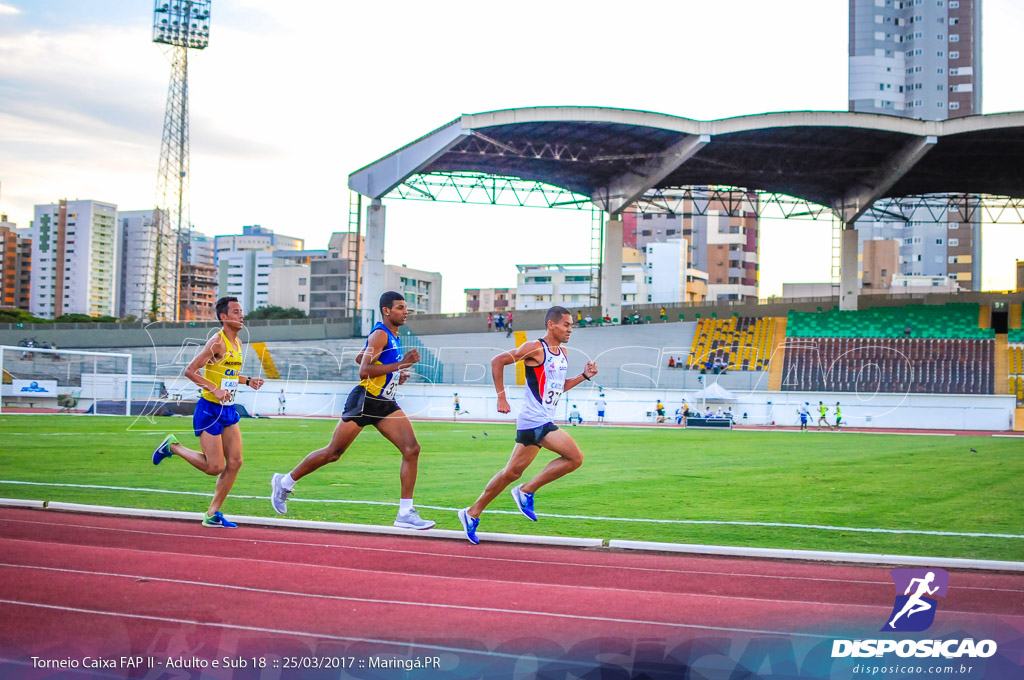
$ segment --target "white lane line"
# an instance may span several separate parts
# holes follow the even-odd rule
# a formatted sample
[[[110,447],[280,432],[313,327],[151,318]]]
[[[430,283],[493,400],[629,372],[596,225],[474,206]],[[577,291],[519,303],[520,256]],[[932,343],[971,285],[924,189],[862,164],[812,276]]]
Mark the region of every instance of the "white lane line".
[[[1012,539],[1024,539],[1024,534],[1009,534],[974,532],[852,527],[798,523],[710,520],[689,520],[611,517],[545,513],[537,513],[539,517],[562,519],[575,519],[602,522],[647,523],[677,525],[705,525],[784,528],[864,533],[868,533]],[[0,484],[123,491],[211,497],[210,493],[160,489],[60,483],[48,483],[13,480],[0,480]],[[365,505],[397,507],[398,503],[361,500],[288,498],[289,502]],[[456,513],[460,508],[420,504],[416,507]],[[234,498],[270,501],[268,496],[232,494]],[[489,510],[490,514],[519,515],[519,511]]]
[[[144,551],[132,551],[152,555],[171,555],[190,558],[222,560],[307,568],[328,569],[366,574],[413,577],[417,579],[428,579],[511,586],[522,586],[557,589],[624,593],[634,595],[645,595],[688,598],[705,598],[810,606],[847,607],[891,610],[891,605],[881,605],[795,600],[677,591],[649,590],[568,584],[533,582],[423,574],[407,574],[403,572],[383,572],[379,570],[337,566],[274,561],[261,559]],[[119,574],[95,571],[10,563],[0,563],[0,567],[32,569],[71,573],[146,579],[156,581],[191,584],[192,582],[151,576]],[[991,615],[985,612],[960,611],[955,613],[971,615]],[[297,594],[280,591],[265,591],[280,594]],[[220,584],[230,588],[235,586]],[[378,600],[366,600],[374,603]]]
[[[453,554],[449,553],[360,546],[343,544],[317,543],[246,538],[232,538],[221,533],[214,535],[196,535],[138,530],[118,527],[106,527],[87,524],[73,524],[4,518],[0,517],[0,522],[31,524],[62,528],[66,527],[135,534],[181,538],[191,538],[224,542],[240,542],[249,545],[259,544],[331,549],[407,555],[418,557],[439,557],[451,559],[506,563],[518,565],[527,564],[576,568],[605,569],[613,570],[686,575],[773,579],[778,580],[870,585],[892,587],[892,581],[876,581],[790,575],[780,575],[686,569],[673,569],[576,562],[566,562]],[[1010,589],[973,586],[959,586],[958,589],[1016,593],[1023,593],[1024,589]],[[193,553],[172,553],[139,549],[141,552],[176,555],[188,555]],[[0,537],[0,540],[39,542],[35,540]],[[244,559],[227,556],[213,556],[228,559]],[[109,549],[133,549],[110,546]],[[332,567],[331,568],[348,569],[348,567]]]
[[[423,650],[480,656],[505,658],[519,660],[524,655],[484,651],[464,648],[452,647],[388,640],[342,636],[323,633],[277,629],[214,622],[97,610],[4,599],[0,599],[0,604],[37,608],[67,612],[170,623],[252,632],[291,636],[356,643],[367,643],[413,650]],[[564,663],[564,660],[535,657],[538,661],[550,663]]]
[[[591,616],[519,609],[512,609],[438,603],[352,597],[289,591],[282,591],[240,586],[112,573],[80,571],[45,567],[22,567],[50,571],[133,579],[145,579],[181,585],[230,590],[268,595],[330,600],[420,608],[430,608],[551,618],[593,622],[724,631],[746,633],[794,636],[830,639],[828,636],[797,632],[715,626],[611,617]],[[0,564],[0,567],[21,567],[17,565]]]

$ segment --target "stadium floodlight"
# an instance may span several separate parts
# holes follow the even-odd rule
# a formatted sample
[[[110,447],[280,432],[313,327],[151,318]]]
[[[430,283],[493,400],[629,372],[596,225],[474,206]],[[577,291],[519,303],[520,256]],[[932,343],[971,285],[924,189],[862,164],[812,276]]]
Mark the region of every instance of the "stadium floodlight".
[[[154,10],[153,33],[153,42],[195,49],[203,49],[209,45],[210,13],[211,0],[156,0]]]
[[[189,246],[191,228],[188,197],[189,175],[188,50],[204,50],[209,44],[211,0],[155,0],[152,42],[167,45],[167,55],[172,65],[172,70],[166,105],[154,215],[158,217],[156,227],[159,233],[149,319],[177,321],[180,316],[180,296],[182,251]],[[164,240],[173,240],[174,248],[162,247]]]

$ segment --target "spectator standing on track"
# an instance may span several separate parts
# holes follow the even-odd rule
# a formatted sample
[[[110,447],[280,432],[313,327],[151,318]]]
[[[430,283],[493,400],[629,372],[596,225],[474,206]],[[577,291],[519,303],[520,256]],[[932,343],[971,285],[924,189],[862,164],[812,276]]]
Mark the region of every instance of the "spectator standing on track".
[[[808,425],[810,417],[809,402],[805,402],[798,410],[800,422],[800,431],[808,431]]]
[[[487,318],[487,331],[489,332],[492,330],[493,316],[491,313],[488,313]]]
[[[597,419],[599,427],[603,427],[605,417],[606,407],[605,395],[601,392],[598,399],[595,404],[597,411]]]
[[[510,312],[507,318],[506,329],[507,327],[506,337],[510,337],[513,332],[513,327],[514,313]]]
[[[495,329],[498,333],[504,329],[504,315],[499,313],[496,318]]]
[[[279,404],[278,409],[278,415],[285,415],[286,405],[286,397],[284,389],[282,388],[278,396],[278,400]]]

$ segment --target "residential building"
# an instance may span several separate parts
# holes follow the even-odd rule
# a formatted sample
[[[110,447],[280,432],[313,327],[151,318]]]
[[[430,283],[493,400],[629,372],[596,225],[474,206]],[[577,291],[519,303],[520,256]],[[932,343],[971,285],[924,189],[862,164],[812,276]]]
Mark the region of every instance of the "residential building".
[[[893,239],[877,239],[873,240],[864,240],[861,244],[861,252],[859,256],[861,265],[859,275],[863,289],[888,290],[891,286],[892,278],[898,274],[900,242]]]
[[[321,318],[335,318],[346,317],[350,315],[349,295],[356,293],[355,281],[350,281],[350,276],[355,276],[356,250],[363,247],[366,238],[361,236],[358,244],[349,232],[334,232],[330,238],[327,251],[303,251],[309,254],[309,262],[311,270],[310,289],[310,316]]]
[[[216,320],[215,306],[219,286],[218,269],[211,265],[182,263],[181,269],[179,311],[179,321],[197,321]]]
[[[850,0],[849,110],[929,120],[941,120],[982,113],[981,0]],[[898,274],[906,276],[945,276],[969,290],[981,289],[981,219],[966,219],[955,210],[946,211],[936,206],[946,203],[945,196],[932,196],[931,206],[922,206],[920,201],[903,201],[896,209],[904,219],[887,220],[864,216],[856,222],[862,257],[866,240],[899,240]]]
[[[827,282],[817,283],[804,283],[783,283],[781,299],[787,300],[809,298],[830,298],[838,294],[837,290],[832,283]]]
[[[421,314],[440,314],[441,304],[441,274],[437,272],[432,272],[410,268],[405,265],[389,265],[385,264],[385,289],[395,291],[403,295],[410,313]]]
[[[219,235],[214,237],[214,249],[218,255],[224,252],[230,252],[264,250],[282,250],[295,251],[304,249],[304,239],[277,234],[270,229],[264,228],[259,225],[243,226],[243,233],[239,235]]]
[[[93,316],[116,316],[117,280],[117,265],[120,259],[116,204],[90,200],[61,201],[53,204],[36,205],[30,231],[32,254],[30,312],[44,318],[55,318],[64,314],[81,313]]]
[[[649,244],[643,262],[636,257],[637,249],[624,248],[622,268],[622,305],[669,304],[691,301],[703,301],[708,295],[707,273],[692,267],[683,266],[686,256],[685,241],[677,239],[669,243]],[[572,309],[591,305],[591,267],[585,264],[545,264],[541,265],[516,265],[519,270],[516,303],[516,309],[546,309],[557,304]]]
[[[516,310],[546,309],[558,304],[572,309],[591,305],[590,297],[592,272],[589,264],[532,264],[528,265],[518,265]]]
[[[342,257],[340,252],[331,250],[329,258],[310,261],[310,316],[321,318],[337,318],[349,316],[350,312],[348,303],[349,287],[349,277],[353,271],[353,260]]]
[[[895,294],[914,293],[957,293],[961,288],[956,281],[944,276],[910,276],[898,275],[893,277],[890,292]]]
[[[31,277],[31,249],[32,243],[27,230],[17,230],[15,223],[9,222],[6,214],[0,214],[0,307],[21,309],[28,312],[30,301]]]
[[[237,297],[244,311],[250,311],[269,305],[270,276],[274,258],[273,250],[246,250],[244,251],[223,251],[218,253],[218,275],[219,281],[217,297],[231,296]]]
[[[216,237],[211,237],[198,232],[192,231],[189,235],[189,243],[185,257],[182,259],[190,265],[202,265],[216,267]]]
[[[270,273],[268,305],[286,308],[296,308],[308,315],[310,311],[311,271],[311,264],[303,264],[287,258],[274,258]]]
[[[151,209],[136,211],[119,211],[117,215],[118,248],[120,252],[116,301],[116,316],[123,318],[129,315],[141,320],[156,321],[176,320],[175,301],[177,281],[175,270],[178,255],[175,251],[177,239],[164,210]]]
[[[673,214],[628,212],[623,214],[624,246],[634,248],[645,254],[649,244],[681,239],[687,243],[687,267],[707,274],[707,300],[737,300],[756,301],[758,296],[759,262],[759,225],[756,194],[738,191],[715,192],[697,187],[691,190],[693,198],[682,199],[679,212]],[[736,205],[746,205],[750,209],[736,210]]]
[[[466,296],[466,312],[477,312],[494,313],[510,311],[516,309],[516,288],[477,288],[475,289],[463,289]]]

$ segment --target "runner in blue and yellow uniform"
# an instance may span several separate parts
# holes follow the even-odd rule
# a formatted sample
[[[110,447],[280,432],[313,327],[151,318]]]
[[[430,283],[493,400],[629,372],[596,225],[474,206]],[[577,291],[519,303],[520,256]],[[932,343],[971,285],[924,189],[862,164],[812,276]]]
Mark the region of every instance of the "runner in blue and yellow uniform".
[[[242,309],[236,297],[223,297],[216,302],[217,317],[222,323],[222,331],[211,337],[185,370],[185,375],[203,390],[196,405],[193,418],[194,433],[200,440],[201,451],[192,450],[180,444],[174,435],[168,435],[153,454],[152,461],[155,466],[173,455],[178,455],[204,473],[218,477],[215,494],[203,521],[204,526],[234,528],[236,524],[224,518],[221,507],[234,483],[242,463],[242,440],[238,424],[240,418],[234,402],[238,387],[243,384],[257,390],[264,384],[262,378],[241,375],[243,355],[238,335],[245,323]]]
[[[394,522],[395,526],[414,529],[430,529],[436,522],[422,519],[413,506],[413,494],[416,478],[420,448],[409,420],[395,400],[396,389],[410,376],[407,369],[419,361],[419,352],[414,349],[403,355],[397,332],[407,319],[408,311],[404,297],[390,290],[381,296],[379,306],[383,320],[374,326],[363,349],[358,356],[360,382],[349,394],[341,420],[336,427],[331,442],[325,447],[312,452],[288,474],[275,473],[272,477],[271,505],[278,514],[287,514],[287,498],[294,490],[295,482],[326,464],[337,461],[366,425],[372,425],[402,453],[402,462],[400,471],[401,493],[398,514]]]

